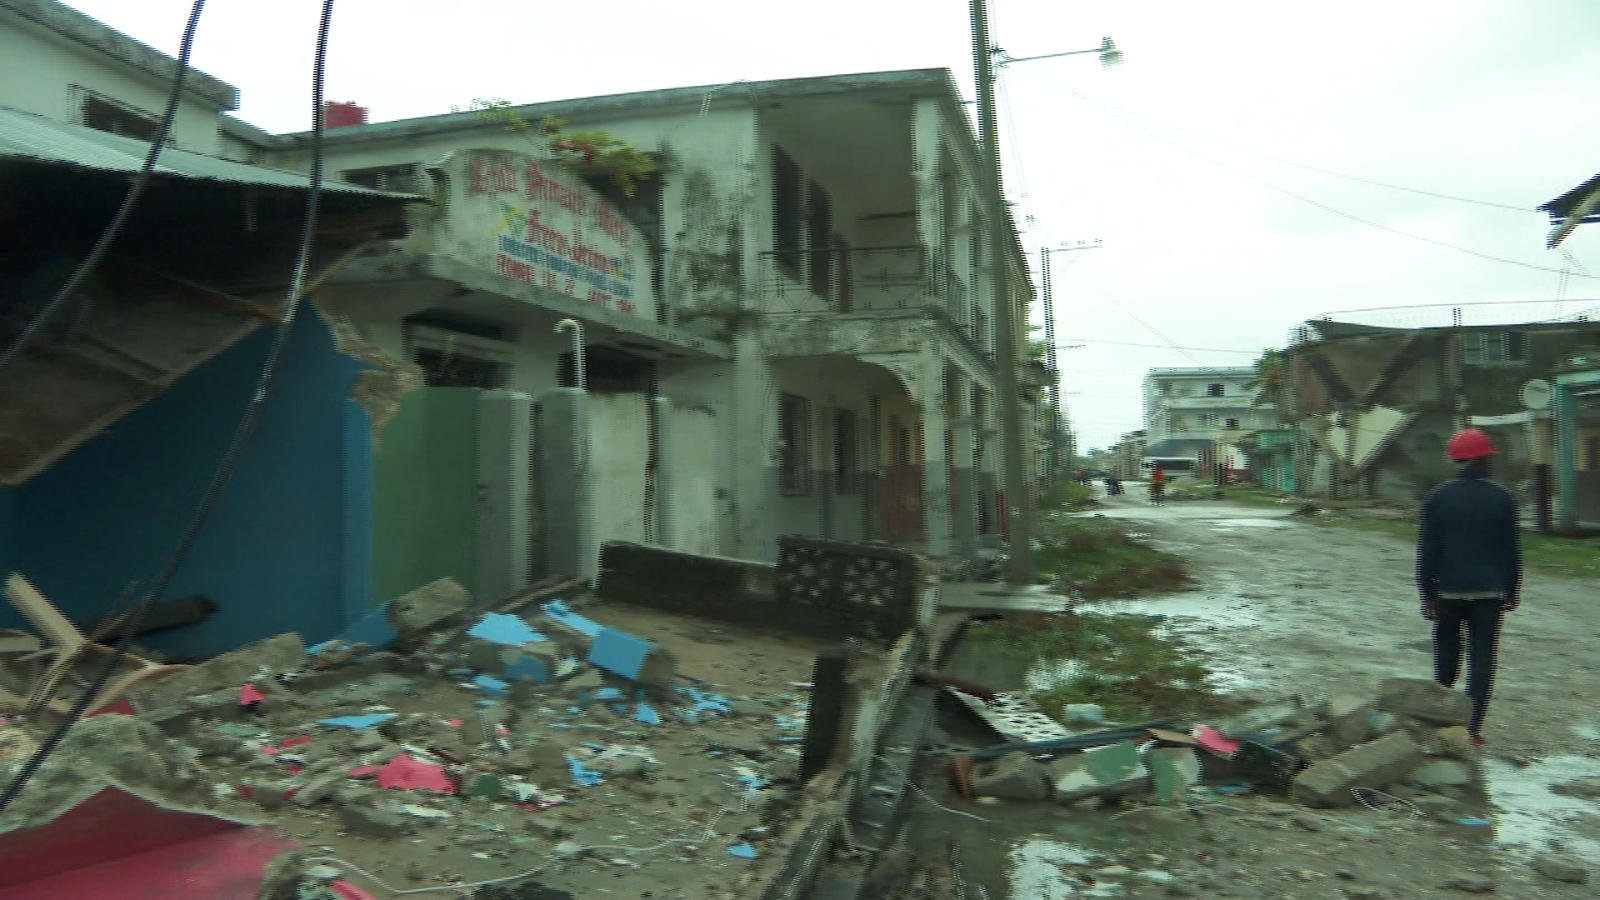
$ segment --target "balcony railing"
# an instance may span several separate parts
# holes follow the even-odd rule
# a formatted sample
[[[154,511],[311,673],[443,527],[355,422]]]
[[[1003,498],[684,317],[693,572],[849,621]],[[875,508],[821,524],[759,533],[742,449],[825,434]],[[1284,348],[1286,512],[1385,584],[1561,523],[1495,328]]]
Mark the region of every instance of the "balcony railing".
[[[979,356],[994,362],[988,313],[975,304],[965,279],[946,262],[944,255],[917,244],[890,246],[838,248],[819,250],[777,250],[763,252],[761,280],[764,306],[769,312],[810,312],[859,313],[915,311],[945,319]]]

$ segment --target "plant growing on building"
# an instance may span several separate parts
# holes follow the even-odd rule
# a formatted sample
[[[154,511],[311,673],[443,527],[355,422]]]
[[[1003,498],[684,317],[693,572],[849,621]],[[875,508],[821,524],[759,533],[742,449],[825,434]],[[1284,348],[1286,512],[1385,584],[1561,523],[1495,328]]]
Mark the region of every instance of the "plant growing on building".
[[[536,123],[530,121],[504,99],[474,99],[472,107],[481,119],[499,124],[552,154],[556,160],[571,170],[580,171],[597,168],[605,173],[626,196],[633,197],[641,180],[657,171],[656,163],[650,156],[609,133],[598,130],[567,130],[567,122],[549,115]]]

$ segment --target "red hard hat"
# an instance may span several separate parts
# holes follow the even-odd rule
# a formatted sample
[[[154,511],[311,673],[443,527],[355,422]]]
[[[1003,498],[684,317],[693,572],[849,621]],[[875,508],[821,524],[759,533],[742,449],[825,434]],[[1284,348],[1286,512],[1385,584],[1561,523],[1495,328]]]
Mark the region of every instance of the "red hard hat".
[[[1447,447],[1447,454],[1452,461],[1465,461],[1485,457],[1499,452],[1493,446],[1488,436],[1483,432],[1474,428],[1468,428],[1457,433],[1448,440]]]

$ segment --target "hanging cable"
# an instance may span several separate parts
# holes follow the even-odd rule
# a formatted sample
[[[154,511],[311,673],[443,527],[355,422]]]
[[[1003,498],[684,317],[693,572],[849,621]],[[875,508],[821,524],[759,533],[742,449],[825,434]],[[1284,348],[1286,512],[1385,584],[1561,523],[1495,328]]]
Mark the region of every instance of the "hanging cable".
[[[1145,115],[1077,93],[1064,85],[1053,85],[1072,94],[1082,101],[1098,108],[1141,120],[1160,127],[1280,164],[1379,187],[1492,208],[1528,213],[1538,211],[1530,207],[1474,199],[1451,194],[1404,186],[1297,162],[1257,151],[1222,139],[1212,137],[1161,121]]]
[[[1370,227],[1414,240],[1449,249],[1480,259],[1502,263],[1522,268],[1559,274],[1562,269],[1497,256],[1399,229],[1342,210],[1280,186],[1213,158],[1157,133],[1126,117],[1106,109],[1099,109],[1102,113],[1161,142],[1262,186],[1330,213]],[[1025,76],[1063,91],[1091,105],[1096,105],[1064,85],[1031,75]],[[1577,277],[1600,278],[1592,275],[1583,274]]]
[[[1204,366],[1191,355],[1186,348],[1180,346],[1144,319],[1101,286],[1082,269],[1078,269],[1075,274],[1092,286],[1095,290],[1143,327],[1165,343],[1168,348],[1175,350],[1183,355],[1197,366]]]
[[[152,177],[154,168],[171,131],[182,96],[184,83],[189,72],[189,60],[198,23],[206,0],[195,0],[183,33],[175,72],[172,79],[166,105],[142,165],[112,219],[88,254],[65,283],[28,323],[13,342],[0,356],[0,372],[14,361],[76,291],[85,279],[98,265],[120,233],[141,199]]]
[[[116,646],[60,723],[44,739],[0,797],[0,811],[7,809],[62,741],[110,679],[150,607],[161,598],[210,517],[241,458],[278,371],[278,367],[302,301],[319,216],[323,165],[323,103],[327,42],[334,0],[324,0],[319,24],[312,81],[313,126],[310,143],[311,161],[305,218],[290,285],[282,313],[253,394],[218,467],[205,490],[191,520],[148,591],[133,608],[122,629]]]

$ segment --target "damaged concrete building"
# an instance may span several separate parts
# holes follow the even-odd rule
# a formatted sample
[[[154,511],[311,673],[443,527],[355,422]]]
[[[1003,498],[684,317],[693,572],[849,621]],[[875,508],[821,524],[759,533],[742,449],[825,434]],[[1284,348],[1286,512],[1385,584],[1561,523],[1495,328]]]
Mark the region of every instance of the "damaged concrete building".
[[[0,572],[24,572],[79,622],[99,617],[121,596],[147,587],[183,535],[251,397],[284,311],[307,199],[307,177],[219,159],[227,111],[237,105],[237,91],[204,73],[190,72],[171,133],[146,189],[107,255],[37,329],[33,327],[111,223],[144,160],[176,62],[57,3],[6,0],[0,3],[0,320],[0,347],[13,348],[31,328],[30,341],[0,372]],[[218,613],[183,636],[184,653],[220,652],[256,636],[293,628],[330,635],[371,602],[367,497],[372,466],[369,413],[351,398],[369,364],[342,351],[315,304],[303,304],[282,346],[281,375],[261,412],[253,441],[169,592],[227,600]],[[308,284],[315,288],[361,247],[404,234],[406,196],[335,182],[323,191],[321,227],[311,249]]]
[[[779,534],[892,542],[959,563],[1000,538],[1002,511],[993,298],[981,273],[996,263],[1013,272],[1011,300],[1023,311],[1032,298],[1019,245],[987,246],[989,209],[978,149],[949,72],[940,68],[643,92],[375,123],[361,116],[326,133],[327,164],[349,182],[424,192],[434,200],[408,239],[350,265],[328,283],[325,301],[375,344],[424,368],[428,385],[404,399],[377,463],[375,580],[383,597],[447,575],[488,596],[551,572],[592,575],[601,543],[627,539],[677,550],[770,561]],[[629,194],[601,166],[561,165],[540,132],[551,119],[637,147],[654,168]],[[259,159],[292,169],[308,164],[306,134],[264,141]],[[507,127],[507,113],[533,129]]]
[[[1496,459],[1496,478],[1531,499],[1533,466],[1551,463],[1554,434],[1549,402],[1550,380],[1573,359],[1600,350],[1600,324],[1575,315],[1567,320],[1509,325],[1469,325],[1411,329],[1382,327],[1320,319],[1297,327],[1292,346],[1283,351],[1286,374],[1278,409],[1302,434],[1296,466],[1299,493],[1336,497],[1372,497],[1413,502],[1452,473],[1442,450],[1451,432],[1471,425],[1486,430],[1502,452]]]

